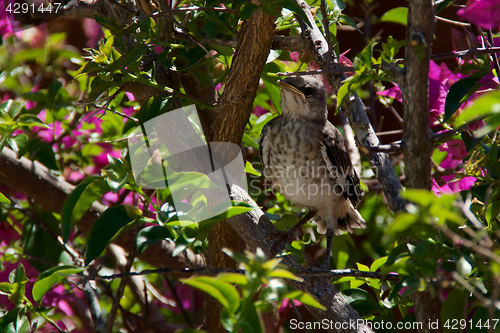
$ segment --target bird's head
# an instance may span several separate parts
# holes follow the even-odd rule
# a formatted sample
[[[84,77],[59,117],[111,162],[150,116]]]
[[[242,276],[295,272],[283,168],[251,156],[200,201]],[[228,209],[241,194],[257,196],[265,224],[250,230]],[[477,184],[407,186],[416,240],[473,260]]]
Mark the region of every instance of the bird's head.
[[[326,121],[327,113],[326,101],[323,83],[317,78],[310,76],[291,76],[277,82],[281,87],[281,105],[282,111],[285,116],[305,117],[309,120],[320,121]]]

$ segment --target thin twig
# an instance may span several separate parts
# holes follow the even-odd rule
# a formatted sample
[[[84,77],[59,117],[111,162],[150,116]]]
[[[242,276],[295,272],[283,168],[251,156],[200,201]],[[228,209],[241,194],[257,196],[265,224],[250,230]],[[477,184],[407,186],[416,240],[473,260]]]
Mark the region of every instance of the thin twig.
[[[494,53],[490,55],[490,56],[496,71],[496,76],[499,77],[500,77],[500,66],[497,54],[495,53]],[[488,40],[490,45],[490,49],[492,47],[494,47],[494,41],[491,28],[489,29],[487,33],[488,35]]]
[[[115,319],[121,300],[123,296],[126,284],[129,276],[127,276],[119,282],[120,284],[115,295],[111,309],[108,316],[107,321],[104,332],[108,333],[112,333],[113,326]],[[124,271],[124,273],[130,273],[134,261],[135,255],[135,245],[129,253]]]
[[[216,7],[204,7],[192,6],[190,7],[181,7],[172,9],[164,10],[159,11],[150,15],[146,15],[134,18],[130,20],[124,20],[119,23],[123,24],[132,23],[137,20],[149,18],[153,18],[174,13],[182,12],[197,11],[209,11],[222,12],[239,13],[239,10],[232,9],[228,8]]]
[[[312,75],[316,75],[324,73],[339,73],[354,72],[354,71],[353,67],[340,67],[335,69],[323,70],[304,71],[300,72],[278,72],[277,75],[278,77],[287,76],[293,76]]]
[[[484,296],[473,286],[471,284],[455,271],[452,272],[452,277],[458,282],[466,289],[470,292],[479,300],[483,303],[483,305],[488,307],[493,305],[495,307],[499,310],[500,310],[500,302],[498,301],[493,301]]]
[[[166,280],[167,285],[170,290],[177,305],[177,306],[180,310],[185,320],[189,327],[194,328],[193,324],[182,304],[182,301],[178,294],[176,289],[173,285],[169,278],[170,277],[165,277],[165,282]]]
[[[431,55],[431,60],[436,60],[454,58],[459,58],[476,55],[483,54],[500,53],[500,47],[492,47],[490,48],[481,48],[465,50],[439,54]]]
[[[179,274],[206,274],[208,275],[220,273],[235,273],[244,274],[246,270],[240,269],[230,269],[207,267],[202,267],[198,268],[165,268],[154,270],[149,270],[149,269],[136,272],[129,272],[91,277],[73,276],[77,278],[87,280],[109,280],[134,276],[139,276],[153,274],[178,275]],[[309,269],[307,270],[295,271],[294,274],[298,276],[317,276],[326,275],[332,278],[348,277],[371,278],[389,280],[398,280],[399,278],[397,273],[392,273],[385,275],[383,275],[377,272],[368,272],[349,269],[339,270],[335,269],[331,270],[323,269]]]
[[[329,28],[329,20],[327,15],[326,6],[326,0],[321,0],[321,10],[323,22],[325,37],[328,47],[328,52],[327,57],[329,58],[328,60],[332,59],[331,58],[332,49],[331,38]]]
[[[441,143],[447,141],[448,138],[456,134],[467,130],[473,125],[479,122],[492,115],[493,114],[487,114],[466,123],[462,125],[456,129],[440,133],[437,133],[432,136],[432,140],[433,144],[436,144]]]
[[[500,264],[500,257],[495,253],[489,249],[479,245],[469,240],[462,237],[455,233],[451,230],[445,225],[439,227],[439,229],[455,243],[460,243],[461,246],[465,246],[490,259]]]
[[[374,133],[378,136],[391,135],[398,134],[402,134],[403,132],[403,130],[391,130],[393,131],[380,132]]]
[[[436,15],[436,19],[440,21],[453,24],[459,26],[466,27],[470,27],[470,23],[467,23],[456,21],[442,17]]]
[[[293,300],[288,300],[290,301],[295,312],[300,322],[304,322],[303,319],[294,303],[293,304]],[[306,333],[310,333],[310,332],[307,327],[304,327],[304,329]]]
[[[182,31],[182,32],[188,36],[189,36],[190,40],[203,49],[207,55],[209,55],[212,59],[221,64],[226,65],[220,61],[221,60],[216,59],[212,53],[202,44],[194,37],[188,33],[180,23],[170,14],[166,16]]]
[[[388,144],[382,144],[375,147],[360,147],[360,150],[365,154],[371,153],[374,152],[384,152],[389,153],[400,152],[404,150],[404,145],[403,145],[401,140]]]

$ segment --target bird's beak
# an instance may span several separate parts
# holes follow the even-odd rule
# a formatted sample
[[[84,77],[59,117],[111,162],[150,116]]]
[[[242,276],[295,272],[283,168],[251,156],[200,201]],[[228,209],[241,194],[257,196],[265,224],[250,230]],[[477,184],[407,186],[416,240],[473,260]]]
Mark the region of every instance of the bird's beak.
[[[295,87],[281,80],[277,81],[277,83],[282,87],[280,88],[285,89],[299,96],[303,99],[305,99],[305,95],[299,90]]]

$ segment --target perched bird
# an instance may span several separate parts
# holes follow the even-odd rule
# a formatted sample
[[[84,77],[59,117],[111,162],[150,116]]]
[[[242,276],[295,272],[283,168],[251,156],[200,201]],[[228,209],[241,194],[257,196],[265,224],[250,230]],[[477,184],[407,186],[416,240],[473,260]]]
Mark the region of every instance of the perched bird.
[[[281,87],[281,102],[282,114],[272,119],[263,127],[259,144],[261,161],[265,167],[264,174],[273,187],[297,206],[308,209],[308,213],[304,217],[296,226],[289,231],[288,236],[292,236],[298,228],[314,216],[318,232],[327,235],[327,252],[324,265],[328,268],[333,235],[347,231],[352,233],[354,228],[366,229],[366,223],[356,208],[361,199],[361,193],[358,175],[353,167],[342,135],[327,119],[327,107],[323,83],[313,76],[296,76],[287,78],[278,82]]]

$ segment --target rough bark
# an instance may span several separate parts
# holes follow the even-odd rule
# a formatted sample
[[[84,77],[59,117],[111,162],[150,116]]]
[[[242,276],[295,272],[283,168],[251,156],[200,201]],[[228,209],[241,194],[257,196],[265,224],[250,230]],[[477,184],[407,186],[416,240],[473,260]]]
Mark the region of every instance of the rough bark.
[[[389,206],[395,212],[404,209],[405,202],[399,195],[402,186],[392,166],[387,153],[377,152],[366,154],[386,198]],[[342,110],[346,114],[355,133],[358,146],[365,148],[368,152],[372,148],[379,146],[380,142],[371,125],[363,104],[358,95],[354,94],[345,100],[342,106]],[[312,55],[315,62],[321,70],[328,70],[335,69],[340,67],[338,60],[334,52],[328,54],[328,45],[323,35],[314,23],[311,28],[299,17],[297,17],[302,30],[301,35],[304,40],[306,49]],[[344,73],[324,73],[324,75],[333,89],[337,92],[346,76]],[[310,8],[305,1],[301,0],[295,0],[304,10],[310,22],[314,22]]]
[[[435,21],[433,5],[433,0],[410,0],[408,18],[402,93],[403,97],[404,120],[403,127],[404,131],[403,142],[405,146],[404,155],[406,182],[407,188],[421,188],[430,190],[432,185],[431,174],[431,163],[432,143],[429,125],[429,68]],[[441,300],[437,297],[433,297],[430,292],[421,292],[413,295],[416,318],[417,322],[426,323],[439,321],[441,313]],[[443,332],[441,324],[437,329],[432,329],[424,324],[420,332]]]
[[[270,50],[275,28],[274,22],[277,18],[258,10],[252,14],[250,18],[244,21],[238,36],[238,41],[225,89],[220,101],[218,113],[212,126],[212,141],[217,142],[230,142],[240,145],[246,124],[253,109],[253,103],[256,96],[260,77]],[[236,262],[222,252],[223,248],[237,249],[240,238],[234,229],[226,221],[222,221],[210,230],[208,237],[209,248],[208,263],[209,267],[228,268],[236,268]],[[220,314],[222,307],[219,302],[214,299],[210,298],[207,305],[205,328],[210,332],[225,332],[220,323]]]
[[[327,309],[324,311],[309,306],[305,306],[317,320],[321,322],[325,320],[333,325],[326,330],[329,332],[359,332],[373,332],[366,324],[359,315],[349,304],[344,297],[332,284],[327,276],[304,276],[304,281],[300,282],[292,281],[286,281],[298,289],[311,294]],[[245,241],[250,250],[254,251],[260,247],[266,255],[271,259],[272,242],[263,242],[262,240],[270,238],[277,229],[259,208],[248,213],[239,215],[227,220],[229,223]],[[233,185],[231,193],[234,199],[246,202],[257,208],[257,205],[245,190]],[[294,269],[299,270],[303,268],[294,256],[287,256],[282,258],[282,263]],[[276,247],[275,251],[282,251],[285,247],[285,243],[281,242]],[[335,328],[335,323],[344,327]]]

